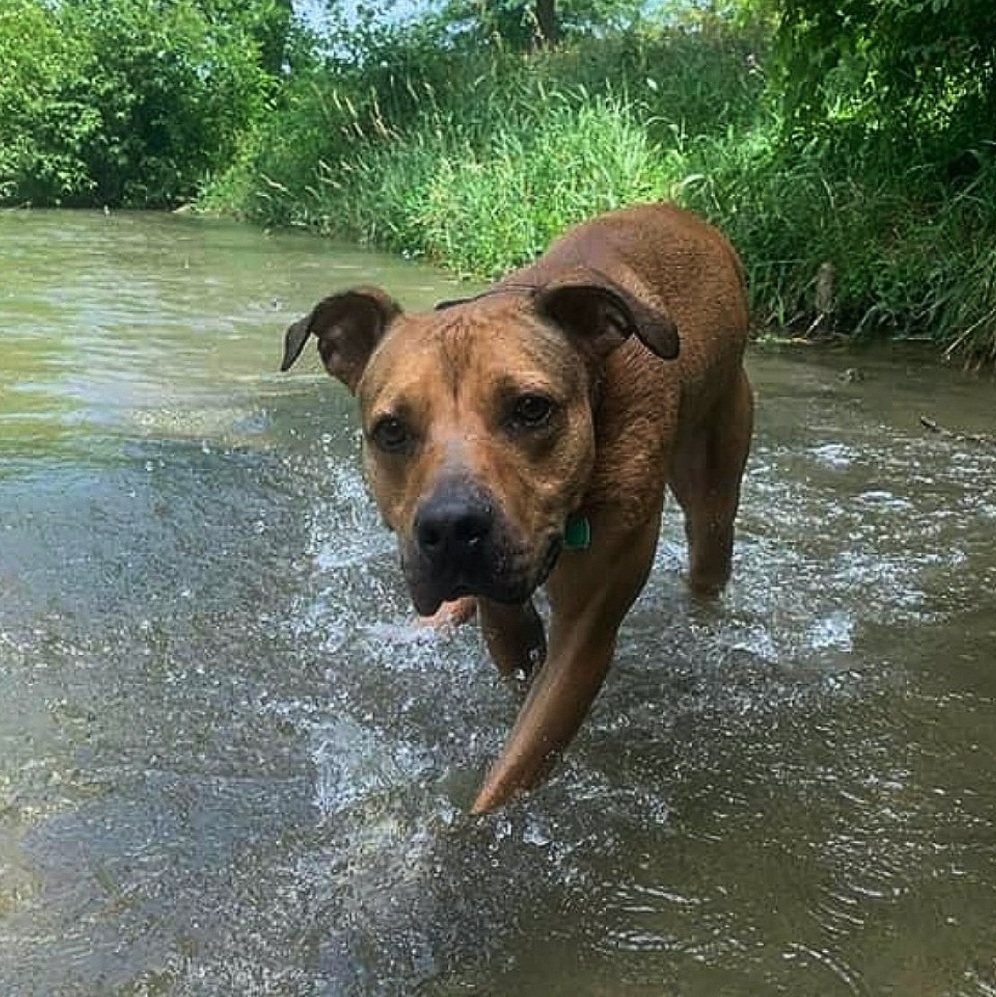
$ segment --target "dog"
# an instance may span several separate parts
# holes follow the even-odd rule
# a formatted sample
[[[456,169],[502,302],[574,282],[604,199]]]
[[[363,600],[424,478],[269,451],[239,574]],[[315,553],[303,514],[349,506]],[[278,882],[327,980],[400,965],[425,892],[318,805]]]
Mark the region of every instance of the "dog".
[[[324,367],[353,393],[359,402],[366,479],[386,524],[399,538],[402,567],[417,613],[436,620],[468,618],[476,609],[489,652],[502,674],[535,673],[509,738],[478,791],[471,812],[488,812],[535,785],[578,730],[607,674],[620,625],[649,576],[658,541],[665,491],[670,489],[684,513],[690,587],[701,595],[718,594],[730,577],[735,517],[752,434],[754,396],[742,361],[749,332],[743,267],[726,237],[699,217],[670,203],[650,203],[612,211],[569,229],[541,257],[470,298],[443,302],[430,312],[408,313],[379,287],[359,287],[328,296],[286,331],[282,370],[289,369],[313,334]],[[545,584],[550,610],[550,643],[532,597]]]

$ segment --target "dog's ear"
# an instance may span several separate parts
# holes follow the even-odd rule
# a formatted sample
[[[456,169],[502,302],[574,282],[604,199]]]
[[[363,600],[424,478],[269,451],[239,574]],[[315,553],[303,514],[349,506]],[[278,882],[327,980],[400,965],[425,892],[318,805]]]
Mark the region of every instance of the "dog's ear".
[[[645,346],[662,359],[675,359],[679,353],[679,339],[677,327],[663,309],[654,307],[638,298],[603,274],[588,269],[581,269],[540,287],[534,301],[537,312],[562,327],[573,336],[587,343],[597,355],[604,356],[620,345],[631,335],[636,335]]]
[[[319,353],[328,372],[354,392],[369,358],[389,325],[402,311],[401,306],[382,290],[375,287],[360,287],[325,298],[306,316],[287,328],[281,371],[286,371],[295,363],[311,333],[317,337]]]

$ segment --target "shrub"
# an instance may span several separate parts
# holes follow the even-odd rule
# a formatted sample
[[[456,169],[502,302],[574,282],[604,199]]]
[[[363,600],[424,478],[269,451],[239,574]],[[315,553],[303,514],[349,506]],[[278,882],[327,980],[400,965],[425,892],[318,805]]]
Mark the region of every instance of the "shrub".
[[[248,123],[260,115],[271,81],[260,65],[256,42],[240,24],[212,20],[190,0],[162,4],[151,0],[66,0],[55,7],[38,0],[9,0],[0,18],[0,195],[9,202],[164,206],[192,197],[207,174],[227,166]]]

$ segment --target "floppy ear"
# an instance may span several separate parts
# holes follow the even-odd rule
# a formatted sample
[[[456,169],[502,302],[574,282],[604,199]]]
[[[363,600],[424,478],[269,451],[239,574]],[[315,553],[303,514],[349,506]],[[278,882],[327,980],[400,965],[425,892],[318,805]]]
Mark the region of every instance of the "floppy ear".
[[[327,371],[354,392],[369,358],[392,320],[403,310],[387,293],[376,287],[360,287],[325,298],[306,316],[287,328],[281,371],[286,371],[295,363],[311,333],[318,337],[318,350]]]
[[[675,324],[664,311],[641,300],[603,274],[583,267],[540,288],[535,299],[535,307],[539,314],[561,326],[573,336],[589,344],[597,355],[604,356],[620,345],[631,335],[636,335],[645,346],[662,359],[675,359],[679,353],[679,337]]]

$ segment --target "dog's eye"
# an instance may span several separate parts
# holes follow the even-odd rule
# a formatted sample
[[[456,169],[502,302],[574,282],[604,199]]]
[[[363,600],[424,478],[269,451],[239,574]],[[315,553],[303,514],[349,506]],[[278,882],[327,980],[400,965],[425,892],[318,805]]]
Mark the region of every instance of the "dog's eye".
[[[378,448],[387,453],[399,453],[408,449],[411,442],[411,434],[403,421],[393,416],[384,416],[377,421],[370,432],[370,438]]]
[[[537,394],[525,394],[518,398],[511,413],[511,423],[515,428],[534,429],[542,427],[549,421],[553,411],[553,401],[545,396]]]

